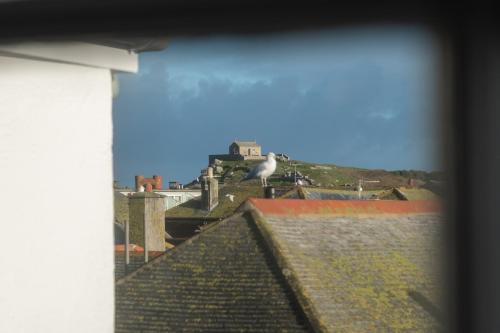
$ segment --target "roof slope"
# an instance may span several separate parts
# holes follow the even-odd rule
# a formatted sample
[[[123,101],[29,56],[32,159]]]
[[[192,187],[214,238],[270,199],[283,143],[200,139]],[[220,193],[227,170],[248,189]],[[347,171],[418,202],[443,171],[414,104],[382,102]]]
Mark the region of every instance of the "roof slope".
[[[314,326],[320,330],[331,332],[383,332],[394,331],[428,332],[439,330],[439,301],[438,292],[440,259],[439,242],[440,229],[439,206],[434,202],[385,201],[331,201],[273,200],[251,199],[251,205],[258,210],[256,216],[259,227],[271,245],[282,269],[288,273],[288,279],[301,304]]]
[[[254,332],[274,332],[278,331],[299,332],[307,331],[299,308],[296,304],[293,296],[278,268],[274,263],[254,223],[244,216],[236,215],[230,219],[216,223],[197,236],[161,256],[125,278],[117,282],[116,291],[116,332],[154,331],[159,332],[219,332],[223,331]]]
[[[424,188],[410,188],[400,187],[402,188],[398,188],[398,190],[406,199],[407,200],[437,200],[438,196],[429,190]]]
[[[235,144],[239,146],[247,146],[257,147],[261,146],[257,144],[256,141],[234,141],[233,144]]]
[[[144,250],[140,251],[136,251],[132,250],[129,252],[129,256],[130,260],[127,268],[125,268],[125,253],[124,249],[122,250],[115,250],[115,280],[118,280],[130,273],[137,270],[145,264],[144,257]],[[163,252],[155,251],[148,251],[149,258],[151,259],[163,254]]]
[[[311,187],[301,187],[297,190],[301,193],[303,198],[309,200],[355,200],[359,199],[358,192],[353,190],[346,190],[330,189]],[[378,194],[382,192],[381,190],[373,190],[369,191],[361,191],[361,199],[369,199],[374,197],[376,198]]]
[[[204,210],[201,209],[201,198],[199,197],[188,201],[173,208],[168,210],[165,212],[166,218],[171,217],[221,217],[225,218],[231,216],[238,207],[246,200],[250,197],[262,197],[264,192],[259,181],[248,184],[244,184],[236,186],[231,184],[222,186],[219,190],[219,202],[218,206],[208,213]],[[229,198],[228,194],[234,195],[232,202]]]

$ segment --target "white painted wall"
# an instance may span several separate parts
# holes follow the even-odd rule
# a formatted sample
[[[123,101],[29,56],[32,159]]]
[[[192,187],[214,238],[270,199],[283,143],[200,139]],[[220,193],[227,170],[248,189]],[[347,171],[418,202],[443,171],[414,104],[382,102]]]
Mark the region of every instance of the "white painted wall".
[[[201,189],[192,189],[194,190],[185,189],[179,190],[169,189],[167,190],[155,190],[154,192],[163,196],[164,196],[164,200],[165,210],[171,209],[183,203],[201,196]],[[135,191],[120,191],[120,193],[126,196],[136,193]]]
[[[0,272],[0,332],[113,332],[114,319],[112,151],[111,73],[109,69],[48,61],[18,58],[4,54],[0,59],[0,172],[2,183],[0,194],[0,225],[1,229]],[[78,186],[78,191],[71,191],[72,186]]]

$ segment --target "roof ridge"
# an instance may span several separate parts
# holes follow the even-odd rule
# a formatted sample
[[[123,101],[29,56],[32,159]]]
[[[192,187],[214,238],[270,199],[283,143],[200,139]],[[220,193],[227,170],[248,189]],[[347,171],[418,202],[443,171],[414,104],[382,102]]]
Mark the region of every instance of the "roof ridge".
[[[320,316],[314,305],[301,285],[297,274],[294,269],[285,256],[281,255],[282,251],[282,246],[270,230],[268,225],[264,222],[265,218],[263,215],[250,200],[250,206],[247,206],[245,213],[251,216],[250,220],[256,225],[258,231],[264,240],[275,263],[279,269],[284,279],[283,280],[293,292],[301,309],[315,332],[327,332],[327,327],[320,321]]]
[[[136,270],[129,274],[115,281],[116,286],[120,285],[124,283],[132,278],[140,272],[144,271],[174,255],[180,250],[190,245],[194,242],[210,233],[219,226],[229,222],[229,220],[239,217],[243,217],[243,213],[236,213],[220,221],[215,222],[206,227],[203,231],[196,235],[188,239],[179,245],[167,251],[151,260]]]

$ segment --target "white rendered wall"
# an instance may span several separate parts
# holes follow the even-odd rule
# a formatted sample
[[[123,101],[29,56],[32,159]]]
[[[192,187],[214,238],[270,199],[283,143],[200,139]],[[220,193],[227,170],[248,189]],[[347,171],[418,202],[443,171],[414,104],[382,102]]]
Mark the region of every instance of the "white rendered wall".
[[[164,197],[165,210],[168,210],[188,201],[196,198],[201,197],[201,189],[197,190],[190,190],[186,189],[178,190],[155,190],[154,192]],[[135,191],[120,191],[120,193],[126,196],[136,193]]]
[[[2,180],[0,194],[0,332],[112,332],[114,318],[112,153],[111,77],[110,70],[51,62],[4,57],[0,57],[0,175]],[[72,187],[78,187],[78,191],[72,191]]]

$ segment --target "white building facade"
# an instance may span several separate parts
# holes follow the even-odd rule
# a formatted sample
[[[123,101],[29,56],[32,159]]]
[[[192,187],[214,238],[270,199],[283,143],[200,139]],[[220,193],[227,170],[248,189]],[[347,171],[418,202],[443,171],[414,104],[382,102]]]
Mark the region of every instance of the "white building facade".
[[[112,147],[112,71],[137,72],[137,55],[124,50],[84,43],[31,43],[14,45],[0,45],[0,169],[4,185],[0,195],[0,222],[3,237],[0,264],[2,271],[0,275],[0,332],[112,332],[114,324],[113,200]],[[67,191],[78,184],[87,184],[78,187],[78,191]]]

